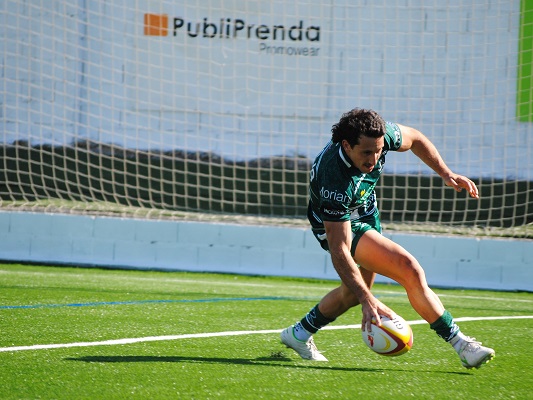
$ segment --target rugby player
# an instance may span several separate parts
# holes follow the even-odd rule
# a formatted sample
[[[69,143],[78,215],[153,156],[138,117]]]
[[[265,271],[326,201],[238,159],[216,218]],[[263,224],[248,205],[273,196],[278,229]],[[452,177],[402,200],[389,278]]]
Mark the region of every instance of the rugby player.
[[[459,192],[465,189],[472,198],[479,198],[478,189],[473,181],[466,177],[455,173],[447,166],[436,148],[428,138],[416,129],[395,123],[385,122],[381,116],[373,110],[353,109],[343,115],[333,127],[331,140],[315,159],[310,174],[308,217],[314,234],[323,249],[330,253],[332,262],[341,280],[340,286],[331,291],[298,322],[282,331],[281,340],[286,346],[292,348],[304,359],[319,361],[327,361],[326,357],[317,349],[312,335],[351,308],[361,304],[362,311],[362,330],[369,329],[373,318],[380,323],[380,315],[393,318],[394,312],[370,293],[376,273],[392,279],[404,287],[412,307],[442,339],[450,344],[458,354],[462,365],[467,368],[477,368],[494,358],[494,350],[463,334],[450,313],[444,307],[438,296],[429,288],[421,265],[407,250],[382,235],[376,196],[375,187],[384,168],[386,154],[390,151],[404,152],[410,150],[443,179],[444,183]]]

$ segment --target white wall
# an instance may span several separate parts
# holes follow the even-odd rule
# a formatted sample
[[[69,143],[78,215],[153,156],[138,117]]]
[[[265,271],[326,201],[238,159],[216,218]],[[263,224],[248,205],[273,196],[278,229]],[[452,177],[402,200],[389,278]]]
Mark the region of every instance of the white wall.
[[[161,0],[72,1],[60,0],[6,0],[0,7],[0,35],[5,39],[0,42],[2,97],[3,143],[24,140],[34,143],[66,144],[87,138],[135,149],[174,149],[212,151],[229,158],[245,159],[284,154],[301,154],[313,158],[327,141],[332,124],[339,120],[340,114],[356,106],[376,109],[388,120],[415,126],[427,134],[437,145],[450,167],[472,177],[509,177],[533,180],[533,125],[516,121],[516,101],[520,0],[497,0],[458,2],[437,0],[369,1],[340,0],[333,2],[310,0],[299,2],[284,0],[258,1],[212,0],[208,2]],[[320,27],[320,40],[283,40],[241,33],[234,37],[190,37],[182,27],[173,35],[173,18],[181,18],[192,25],[239,19],[250,25],[286,26]],[[146,36],[143,32],[144,13],[167,14],[171,25],[167,36]],[[390,158],[387,169],[390,173],[429,171],[413,157]],[[295,56],[289,48],[309,50]],[[283,48],[283,52],[268,51],[264,48]]]
[[[0,260],[18,262],[45,263],[120,268],[221,272],[244,274],[338,279],[328,254],[321,249],[309,229],[284,227],[222,224],[193,222],[159,221],[71,215],[15,212],[0,212]],[[386,235],[406,248],[416,256],[425,269],[429,283],[434,286],[533,291],[533,241],[403,234],[394,232]],[[391,282],[386,278],[378,277],[377,282]]]

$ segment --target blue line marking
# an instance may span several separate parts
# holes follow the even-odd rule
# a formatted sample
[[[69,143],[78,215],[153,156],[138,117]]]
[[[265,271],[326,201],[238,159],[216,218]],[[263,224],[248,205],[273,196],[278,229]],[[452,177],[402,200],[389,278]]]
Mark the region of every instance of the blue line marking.
[[[19,305],[0,305],[0,310],[15,309],[29,309],[50,308],[73,307],[90,307],[114,305],[128,305],[151,304],[174,303],[203,303],[218,302],[241,301],[275,301],[279,300],[300,301],[314,300],[318,301],[320,297],[295,297],[273,296],[266,296],[262,297],[229,298],[194,299],[168,300],[148,300],[126,301],[95,302],[81,303],[51,304]],[[404,296],[404,294],[387,294],[388,297]],[[380,298],[380,294],[375,294],[375,298]]]
[[[284,300],[311,300],[316,298],[304,297],[287,297],[267,296],[265,297],[228,298],[221,298],[201,299],[193,300],[189,299],[175,300],[150,300],[128,301],[95,302],[83,303],[51,304],[22,305],[10,306],[0,306],[0,309],[27,309],[48,308],[71,307],[88,307],[114,305],[130,305],[149,304],[172,303],[203,303],[216,302],[239,301],[261,301]]]

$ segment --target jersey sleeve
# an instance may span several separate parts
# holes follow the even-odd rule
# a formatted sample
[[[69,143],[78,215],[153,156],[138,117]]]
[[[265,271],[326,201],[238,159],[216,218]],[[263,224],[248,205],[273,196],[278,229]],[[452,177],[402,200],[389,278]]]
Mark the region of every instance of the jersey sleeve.
[[[396,151],[401,147],[402,141],[402,136],[401,131],[397,124],[390,122],[386,122],[386,132],[384,137],[385,143],[385,150]]]

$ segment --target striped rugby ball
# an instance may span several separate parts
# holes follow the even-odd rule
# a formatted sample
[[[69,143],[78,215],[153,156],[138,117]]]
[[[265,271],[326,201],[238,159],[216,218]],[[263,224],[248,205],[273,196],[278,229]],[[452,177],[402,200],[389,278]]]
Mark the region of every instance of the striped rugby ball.
[[[362,337],[365,344],[372,350],[378,354],[386,356],[398,356],[406,353],[413,347],[413,335],[410,325],[401,317],[396,315],[392,320],[385,316],[380,316],[382,325],[378,327],[373,319],[372,323],[372,332],[362,331]]]

